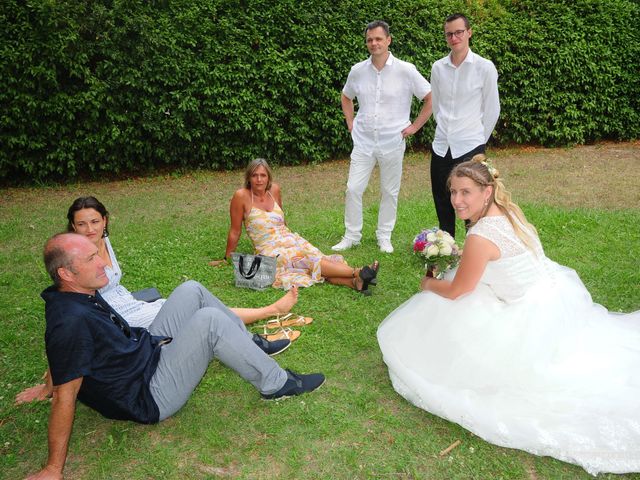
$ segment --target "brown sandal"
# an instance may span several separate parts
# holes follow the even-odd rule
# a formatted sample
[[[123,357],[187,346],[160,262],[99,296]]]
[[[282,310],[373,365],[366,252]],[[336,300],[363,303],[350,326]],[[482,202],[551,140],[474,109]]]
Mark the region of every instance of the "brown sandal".
[[[279,315],[274,319],[268,320],[264,326],[265,334],[267,329],[272,329],[270,330],[286,327],[299,327],[307,325],[313,322],[313,318],[309,317],[305,317],[300,315],[296,315],[292,313],[289,313],[281,317]]]
[[[270,342],[287,339],[291,342],[293,342],[299,338],[302,332],[288,328],[283,328],[273,333],[267,333],[265,328],[265,333],[259,335],[264,338]]]

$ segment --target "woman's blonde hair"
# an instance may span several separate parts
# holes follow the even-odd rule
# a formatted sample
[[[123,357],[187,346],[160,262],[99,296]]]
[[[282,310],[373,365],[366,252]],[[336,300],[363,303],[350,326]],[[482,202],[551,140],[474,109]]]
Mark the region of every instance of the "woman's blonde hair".
[[[268,181],[266,189],[267,191],[271,189],[273,176],[272,171],[269,166],[267,160],[263,158],[256,158],[249,163],[245,171],[244,187],[250,190],[251,186],[250,180],[252,175],[257,168],[261,166],[265,168],[268,177]]]
[[[527,221],[525,216],[520,207],[511,200],[511,194],[505,187],[500,177],[499,171],[493,167],[484,154],[478,154],[468,161],[459,164],[454,167],[449,177],[448,182],[449,187],[453,177],[464,177],[469,178],[484,189],[489,186],[493,187],[493,193],[488,202],[481,213],[480,218],[484,217],[491,204],[494,203],[506,217],[511,224],[516,234],[529,249],[534,250],[534,242],[532,236],[536,236],[537,232],[534,226]]]

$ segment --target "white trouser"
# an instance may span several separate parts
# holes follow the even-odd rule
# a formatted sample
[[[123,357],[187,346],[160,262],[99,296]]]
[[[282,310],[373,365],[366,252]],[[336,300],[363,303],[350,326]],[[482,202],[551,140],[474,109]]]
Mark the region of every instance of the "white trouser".
[[[354,148],[351,154],[351,160],[346,192],[345,207],[345,238],[356,242],[360,241],[363,223],[362,202],[362,197],[376,163],[379,165],[381,195],[376,236],[380,240],[390,240],[393,229],[396,221],[397,203],[401,183],[403,158],[405,150],[405,142],[399,148],[391,152],[383,154],[375,150],[370,156]]]

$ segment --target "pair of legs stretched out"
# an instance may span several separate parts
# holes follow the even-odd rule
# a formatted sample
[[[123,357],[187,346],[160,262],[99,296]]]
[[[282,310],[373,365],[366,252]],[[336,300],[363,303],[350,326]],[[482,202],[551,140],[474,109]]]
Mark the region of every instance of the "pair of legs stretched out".
[[[378,261],[374,261],[370,266],[366,266],[359,268],[350,266],[345,263],[337,262],[331,260],[327,258],[322,258],[320,262],[322,276],[331,284],[347,286],[366,295],[370,294],[369,285],[377,285],[377,274],[379,266]]]

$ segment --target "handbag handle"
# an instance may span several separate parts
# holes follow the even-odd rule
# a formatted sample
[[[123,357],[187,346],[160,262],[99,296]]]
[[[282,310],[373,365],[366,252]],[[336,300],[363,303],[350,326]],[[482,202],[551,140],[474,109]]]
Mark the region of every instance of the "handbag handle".
[[[240,256],[238,264],[240,274],[246,279],[252,279],[257,273],[261,263],[261,259],[259,256],[255,256],[251,265],[248,272],[245,273],[244,266],[244,256]]]

